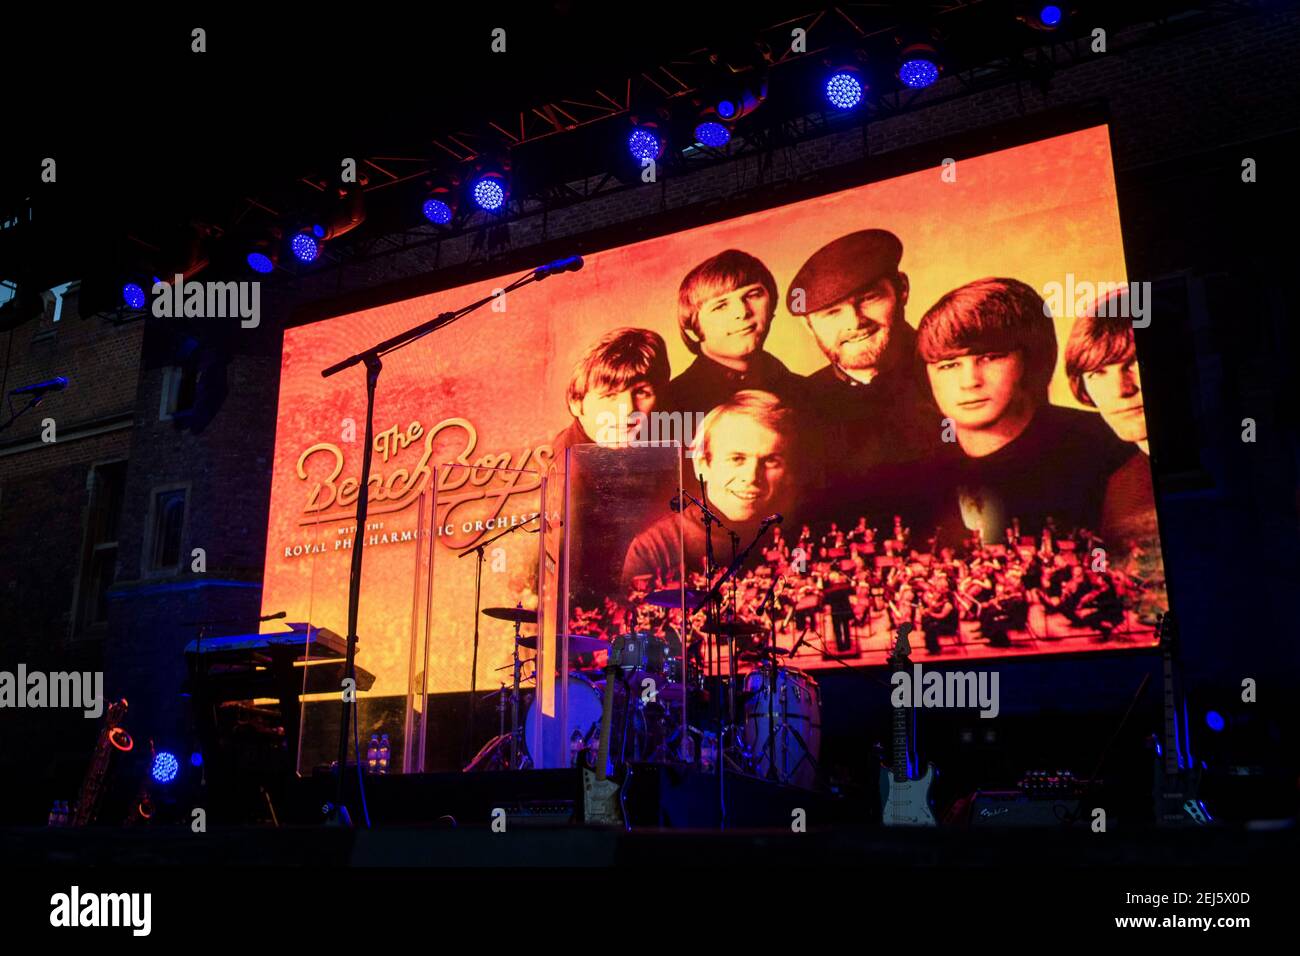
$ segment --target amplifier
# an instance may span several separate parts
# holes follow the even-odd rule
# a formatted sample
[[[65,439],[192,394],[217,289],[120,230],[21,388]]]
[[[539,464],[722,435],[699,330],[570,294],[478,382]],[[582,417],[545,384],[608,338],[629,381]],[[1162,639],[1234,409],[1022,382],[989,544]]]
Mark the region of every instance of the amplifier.
[[[1005,791],[977,791],[969,797],[970,805],[968,821],[971,828],[1032,827],[1044,827],[1063,826],[1070,820],[1075,818],[1079,811],[1079,800],[1067,798],[1043,798],[1031,797],[1018,790]]]

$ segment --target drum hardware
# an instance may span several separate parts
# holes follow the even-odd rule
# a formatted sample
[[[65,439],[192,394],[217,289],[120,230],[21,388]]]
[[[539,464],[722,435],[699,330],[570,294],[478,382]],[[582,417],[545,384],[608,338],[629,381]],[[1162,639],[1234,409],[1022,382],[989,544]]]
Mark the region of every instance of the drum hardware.
[[[670,588],[653,592],[646,596],[643,603],[666,609],[679,609],[684,605],[687,612],[694,612],[704,605],[707,596],[707,592],[691,588],[681,589]]]
[[[592,653],[609,648],[609,642],[603,639],[584,635],[570,634],[568,636],[570,653]],[[518,646],[535,650],[537,646],[537,638],[533,636],[516,637]]]
[[[481,614],[495,619],[520,624],[530,623],[535,625],[538,620],[538,613],[536,609],[525,609],[521,605],[514,607],[490,607],[482,610]]]
[[[770,780],[790,784],[806,762],[812,773],[799,779],[805,786],[815,783],[819,770],[814,749],[820,743],[820,704],[816,682],[797,669],[780,665],[777,657],[791,656],[798,645],[788,653],[778,648],[776,633],[777,613],[770,607],[779,578],[775,578],[768,588],[758,609],[759,614],[768,613],[770,629],[767,641],[762,647],[765,659],[758,672],[750,672],[745,689],[750,692],[746,707],[746,744],[750,743],[748,730],[752,727],[758,757],[753,769]],[[793,724],[794,720],[807,719],[810,738],[815,736],[812,746]],[[759,744],[757,721],[766,697],[764,738]],[[790,767],[789,739],[792,735],[799,748],[798,760]],[[798,710],[792,716],[791,695],[800,706],[807,704],[808,717]],[[778,685],[781,693],[781,721],[777,722],[777,703]],[[778,770],[777,747],[778,734],[781,739],[780,770]],[[755,673],[760,673],[759,687],[751,689]],[[763,682],[767,684],[765,693],[761,690]]]

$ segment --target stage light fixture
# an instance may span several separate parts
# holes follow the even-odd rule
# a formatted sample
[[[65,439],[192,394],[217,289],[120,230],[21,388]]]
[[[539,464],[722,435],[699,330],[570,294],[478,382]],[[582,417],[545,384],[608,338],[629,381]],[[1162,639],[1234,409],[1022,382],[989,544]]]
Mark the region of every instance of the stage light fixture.
[[[247,264],[255,271],[262,274],[268,274],[273,271],[275,265],[271,258],[261,252],[250,252],[246,258]]]
[[[147,295],[143,287],[138,282],[126,282],[122,288],[122,300],[126,307],[135,310],[143,310],[147,302]]]
[[[453,211],[450,205],[442,199],[430,197],[424,200],[422,207],[422,215],[430,222],[437,225],[447,225],[452,221]]]
[[[1067,17],[1067,8],[1054,4],[1044,4],[1022,0],[1017,6],[1016,19],[1032,30],[1040,32],[1051,32],[1056,30],[1063,24]]]
[[[1226,726],[1226,722],[1223,716],[1218,712],[1214,710],[1208,710],[1205,717],[1207,726],[1214,732],[1222,732]]]
[[[852,68],[837,68],[826,79],[823,90],[826,101],[835,109],[845,111],[855,108],[863,101],[865,85],[859,72]]]
[[[627,148],[633,159],[639,162],[649,159],[657,159],[663,154],[664,142],[654,123],[644,123],[634,127],[627,137]]]
[[[310,263],[317,259],[320,253],[320,244],[312,233],[304,231],[295,234],[290,241],[290,248],[295,258],[304,263]]]
[[[154,781],[160,784],[168,784],[174,781],[179,771],[179,761],[172,753],[165,751],[159,751],[154,757],[151,768],[151,776]]]
[[[471,182],[470,189],[471,197],[480,208],[488,212],[498,212],[505,206],[508,193],[504,177],[499,172],[487,172],[480,175]]]
[[[706,121],[696,125],[695,136],[697,142],[704,146],[715,148],[725,145],[731,139],[731,131],[724,124],[714,121]]]
[[[934,47],[925,43],[914,43],[904,48],[899,55],[900,64],[898,77],[904,86],[913,89],[922,89],[930,86],[938,80],[940,73],[939,57]]]
[[[246,249],[245,262],[255,272],[265,275],[272,273],[278,264],[284,234],[276,227],[269,227],[255,234],[244,244]]]

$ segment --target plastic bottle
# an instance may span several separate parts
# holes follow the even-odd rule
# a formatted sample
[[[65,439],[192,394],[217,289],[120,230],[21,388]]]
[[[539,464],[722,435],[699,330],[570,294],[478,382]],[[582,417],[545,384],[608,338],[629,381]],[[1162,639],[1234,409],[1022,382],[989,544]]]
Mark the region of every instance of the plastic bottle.
[[[372,734],[367,750],[367,771],[371,773],[376,773],[378,768],[379,744],[379,739],[377,734]]]
[[[582,735],[579,730],[575,729],[572,733],[570,740],[570,767],[578,766],[579,757],[583,749],[583,744]]]
[[[378,753],[378,773],[387,775],[389,768],[391,753],[390,743],[388,733],[381,736]]]

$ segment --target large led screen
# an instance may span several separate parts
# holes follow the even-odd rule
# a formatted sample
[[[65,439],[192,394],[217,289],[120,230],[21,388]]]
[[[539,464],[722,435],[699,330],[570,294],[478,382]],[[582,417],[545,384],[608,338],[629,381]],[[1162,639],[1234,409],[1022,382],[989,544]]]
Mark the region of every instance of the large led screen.
[[[533,284],[386,358],[376,401],[371,513],[360,614],[362,661],[380,693],[406,693],[413,580],[420,534],[442,562],[538,510],[536,480],[508,471],[446,489],[434,522],[418,529],[415,503],[446,462],[541,472],[573,445],[682,440],[686,491],[717,513],[713,545],[721,566],[759,537],[727,595],[727,611],[764,629],[738,638],[740,652],[773,636],[799,668],[882,664],[899,624],[911,622],[914,661],[1088,652],[1149,645],[1165,596],[1133,330],[1150,303],[1127,279],[1107,128],[1099,126],[588,255],[583,270]],[[347,586],[365,412],[363,369],[322,380],[320,369],[349,353],[507,285],[510,275],[288,329],[284,336],[263,609],[345,633]],[[570,569],[569,632],[607,638],[629,630],[675,628],[690,659],[706,658],[698,624],[642,605],[646,594],[680,577],[668,491],[621,508],[574,485],[569,524],[586,529],[585,569]],[[473,649],[474,574],[464,573],[436,593],[430,615],[430,691],[468,690]],[[482,575],[482,606],[536,602],[536,538]],[[513,646],[511,626],[485,619],[481,624],[477,687],[495,687]],[[688,498],[684,550],[688,587],[704,587],[704,533]]]

